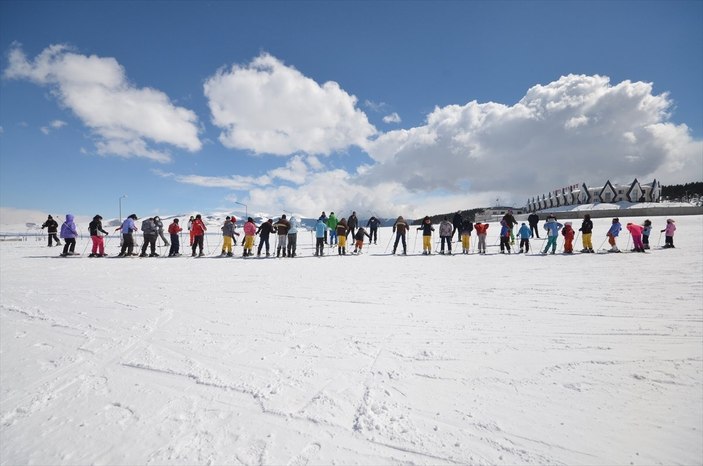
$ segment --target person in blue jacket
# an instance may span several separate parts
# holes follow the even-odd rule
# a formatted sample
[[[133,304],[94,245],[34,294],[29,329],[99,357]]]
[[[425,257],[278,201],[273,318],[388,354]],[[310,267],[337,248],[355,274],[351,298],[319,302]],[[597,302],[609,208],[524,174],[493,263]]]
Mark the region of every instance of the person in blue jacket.
[[[316,239],[316,245],[315,256],[324,256],[325,237],[327,229],[327,226],[325,222],[322,217],[319,218],[315,227]]]
[[[520,239],[520,246],[519,253],[528,253],[530,248],[530,243],[529,241],[532,234],[532,229],[523,222],[519,230],[518,231],[518,235]]]
[[[133,255],[134,244],[133,233],[137,228],[134,222],[138,219],[136,214],[132,214],[126,218],[119,229],[122,235],[122,246],[118,257],[122,257],[129,256]]]
[[[555,254],[557,240],[560,230],[563,226],[561,223],[557,222],[556,217],[550,215],[543,226],[544,229],[547,230],[547,238],[548,238],[546,246],[542,253],[546,254],[551,246],[551,254]]]
[[[607,233],[608,241],[611,246],[610,252],[620,252],[616,244],[616,240],[622,228],[618,218],[613,218],[611,226]]]

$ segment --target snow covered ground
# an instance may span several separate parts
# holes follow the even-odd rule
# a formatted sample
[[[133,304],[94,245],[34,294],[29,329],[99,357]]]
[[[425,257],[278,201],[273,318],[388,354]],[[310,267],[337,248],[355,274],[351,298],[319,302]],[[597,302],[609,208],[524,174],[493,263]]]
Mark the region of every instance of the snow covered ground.
[[[348,464],[702,464],[703,451],[703,216],[677,218],[676,249],[641,254],[414,256],[382,256],[391,232],[384,228],[379,243],[357,257],[312,257],[311,241],[301,234],[301,257],[293,259],[191,258],[121,259],[55,258],[60,251],[35,240],[0,243],[0,464],[236,464],[259,465]],[[593,245],[600,246],[609,222],[597,219]],[[664,218],[654,218],[656,246]],[[496,225],[492,225],[488,244],[495,244]],[[108,252],[116,254],[116,240],[112,240]]]

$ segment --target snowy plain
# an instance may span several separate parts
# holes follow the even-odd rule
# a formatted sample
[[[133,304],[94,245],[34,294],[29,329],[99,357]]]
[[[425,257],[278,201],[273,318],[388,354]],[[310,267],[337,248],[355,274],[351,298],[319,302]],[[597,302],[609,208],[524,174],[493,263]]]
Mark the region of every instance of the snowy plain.
[[[488,255],[387,256],[390,228],[381,229],[380,241],[357,256],[313,258],[310,233],[299,233],[299,257],[293,259],[191,258],[57,258],[60,248],[47,248],[44,241],[0,242],[0,464],[234,464],[257,465],[352,464],[703,464],[703,216],[677,217],[676,250],[656,250],[665,218],[654,217],[653,249],[648,254],[500,255],[496,246],[497,224],[489,228]],[[593,246],[600,246],[610,221],[596,219]],[[421,248],[413,230],[408,238],[410,254]],[[117,239],[111,239],[107,252],[117,254]],[[625,250],[627,233],[618,242]]]

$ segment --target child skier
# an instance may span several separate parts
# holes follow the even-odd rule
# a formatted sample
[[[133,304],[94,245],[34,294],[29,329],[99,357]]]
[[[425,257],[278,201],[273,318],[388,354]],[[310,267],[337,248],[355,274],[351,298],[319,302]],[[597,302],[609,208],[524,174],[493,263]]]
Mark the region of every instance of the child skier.
[[[439,228],[439,232],[441,241],[441,245],[440,254],[445,254],[445,243],[447,244],[448,254],[451,255],[451,250],[452,246],[451,244],[451,240],[453,236],[454,228],[452,223],[448,221],[448,217],[444,217],[440,224]]]
[[[674,248],[673,239],[674,233],[676,230],[675,221],[672,219],[667,219],[667,224],[665,229],[660,231],[665,233],[665,244],[662,248]]]
[[[518,235],[520,239],[520,246],[519,253],[529,253],[530,245],[529,241],[532,234],[531,228],[529,227],[523,222],[519,230],[518,231]]]
[[[319,218],[317,222],[315,227],[316,239],[316,245],[315,256],[324,256],[325,237],[327,226],[322,218]]]
[[[432,243],[432,232],[434,231],[434,227],[432,225],[430,217],[425,216],[421,225],[417,230],[422,230],[423,234],[423,255],[431,255]]]
[[[556,217],[550,215],[543,226],[544,229],[547,230],[547,244],[541,254],[547,254],[551,246],[551,250],[550,254],[555,254],[558,235],[560,230],[563,226],[562,224],[556,221]]]
[[[234,234],[234,225],[231,220],[231,216],[227,216],[223,225],[221,229],[223,236],[223,244],[221,254],[223,256],[227,255],[228,257],[232,257],[232,241]]]
[[[253,255],[254,238],[256,234],[257,228],[252,217],[248,217],[247,221],[244,225],[243,229],[245,234],[245,237],[243,247],[243,257],[248,257]]]
[[[486,254],[486,242],[487,230],[490,226],[488,223],[484,224],[478,222],[474,225],[474,229],[476,230],[478,238],[478,246],[479,254]]]
[[[500,234],[500,253],[504,254],[506,248],[508,254],[511,254],[511,227],[509,226],[509,222],[504,219],[500,223],[501,227]]]
[[[622,229],[621,225],[618,218],[613,218],[611,226],[607,233],[608,241],[611,246],[610,252],[620,252],[616,244],[616,239],[619,235],[619,234]]]
[[[342,218],[341,220],[336,221],[336,226],[334,231],[335,239],[338,246],[338,255],[346,255],[346,249],[347,237],[349,230],[346,218]],[[331,242],[331,235],[330,240]]]
[[[643,235],[642,237],[643,241],[643,245],[645,250],[650,249],[649,241],[649,237],[651,233],[652,229],[652,225],[651,221],[648,219],[644,221],[643,230]]]
[[[593,222],[592,222],[589,214],[585,214],[582,224],[579,230],[582,234],[582,241],[583,249],[580,251],[583,253],[593,253],[592,238]]]
[[[562,234],[564,237],[564,254],[573,254],[573,243],[575,232],[572,226],[572,222],[565,222],[564,226],[562,230]]]
[[[468,219],[463,219],[461,224],[459,228],[461,241],[462,245],[462,254],[469,254],[471,234],[473,230],[473,223]]]
[[[359,226],[354,236],[355,242],[355,248],[353,252],[355,254],[361,254],[364,242],[364,238],[366,235],[370,240],[370,235],[366,232],[364,227]]]
[[[627,223],[626,227],[630,234],[633,241],[634,247],[633,252],[645,252],[644,247],[642,240],[642,234],[644,227],[633,223]]]
[[[179,234],[182,230],[179,224],[179,218],[174,218],[173,222],[169,225],[168,230],[170,235],[171,243],[169,252],[168,256],[171,257],[180,256],[179,249]]]

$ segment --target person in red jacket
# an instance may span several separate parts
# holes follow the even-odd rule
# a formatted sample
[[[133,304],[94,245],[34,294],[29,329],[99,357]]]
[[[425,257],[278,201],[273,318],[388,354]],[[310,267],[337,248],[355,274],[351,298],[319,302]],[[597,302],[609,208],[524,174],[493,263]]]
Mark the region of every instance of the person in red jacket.
[[[564,245],[564,254],[573,254],[573,243],[575,232],[572,226],[572,222],[566,222],[562,230],[562,234],[564,237],[565,242]]]
[[[489,228],[489,224],[485,223],[485,224],[478,222],[474,225],[474,229],[476,230],[478,238],[478,249],[479,254],[486,254],[486,241],[487,229]]]
[[[172,223],[169,225],[168,230],[171,240],[171,244],[168,256],[171,257],[178,256],[180,255],[179,251],[180,247],[179,242],[179,234],[182,230],[179,224],[179,218],[174,218]]]
[[[203,222],[200,214],[197,214],[191,225],[191,233],[193,236],[192,252],[192,256],[195,257],[196,255],[196,249],[200,248],[199,249],[199,256],[204,256],[204,235],[207,228]]]

